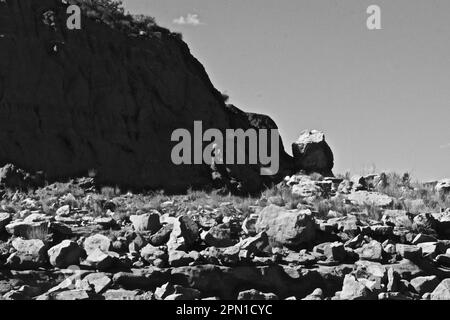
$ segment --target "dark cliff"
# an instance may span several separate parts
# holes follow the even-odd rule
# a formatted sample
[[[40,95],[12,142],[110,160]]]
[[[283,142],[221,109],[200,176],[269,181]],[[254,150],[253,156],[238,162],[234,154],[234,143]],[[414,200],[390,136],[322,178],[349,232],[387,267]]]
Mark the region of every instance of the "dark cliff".
[[[215,89],[203,67],[190,53],[188,46],[176,35],[163,29],[142,36],[127,34],[97,20],[83,16],[81,30],[67,30],[66,25],[66,5],[56,0],[2,0],[0,4],[0,165],[11,163],[30,171],[43,170],[50,180],[54,180],[83,175],[94,168],[99,183],[135,188],[160,188],[170,191],[180,191],[187,188],[208,185],[211,181],[211,169],[205,165],[173,165],[170,157],[172,148],[171,135],[176,128],[192,129],[194,121],[202,121],[204,130],[211,128],[255,127],[256,124],[275,126],[271,120],[255,121],[255,116],[239,112],[239,117],[226,106],[220,93]],[[254,191],[281,177],[264,178],[259,176],[257,166],[243,166],[228,170],[232,176],[234,171],[247,191]],[[290,166],[290,159],[281,147],[282,170]]]

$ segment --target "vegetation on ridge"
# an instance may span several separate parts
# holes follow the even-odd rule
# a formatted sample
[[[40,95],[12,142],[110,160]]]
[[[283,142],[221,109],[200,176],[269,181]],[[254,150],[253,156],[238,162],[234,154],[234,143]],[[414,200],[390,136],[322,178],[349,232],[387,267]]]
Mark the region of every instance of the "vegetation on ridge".
[[[87,17],[101,22],[112,28],[130,35],[138,35],[143,36],[150,35],[156,32],[160,32],[166,34],[172,34],[169,30],[161,27],[156,24],[154,17],[140,14],[136,15],[125,12],[122,0],[68,0],[69,3],[78,5]]]

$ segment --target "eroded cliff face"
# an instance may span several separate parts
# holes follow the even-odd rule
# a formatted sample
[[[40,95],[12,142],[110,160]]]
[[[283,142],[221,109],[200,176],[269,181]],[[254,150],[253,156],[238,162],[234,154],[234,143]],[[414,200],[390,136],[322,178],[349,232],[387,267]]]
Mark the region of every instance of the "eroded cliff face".
[[[126,35],[100,22],[83,17],[81,30],[67,30],[66,25],[66,6],[57,0],[2,0],[0,4],[0,164],[11,163],[30,171],[43,170],[51,181],[85,174],[94,168],[99,183],[136,188],[164,189],[168,191],[180,191],[191,186],[196,187],[211,183],[211,171],[207,165],[175,166],[171,160],[171,151],[175,143],[171,141],[171,133],[178,128],[192,129],[194,121],[202,121],[204,130],[211,128],[234,128],[238,125],[224,103],[221,95],[212,85],[203,67],[190,53],[186,44],[171,32],[159,32],[143,37]],[[253,165],[239,168],[239,178],[248,189],[259,189],[267,182],[254,173],[259,171]],[[54,12],[54,19],[48,19],[48,11]],[[247,175],[252,181],[245,181]]]

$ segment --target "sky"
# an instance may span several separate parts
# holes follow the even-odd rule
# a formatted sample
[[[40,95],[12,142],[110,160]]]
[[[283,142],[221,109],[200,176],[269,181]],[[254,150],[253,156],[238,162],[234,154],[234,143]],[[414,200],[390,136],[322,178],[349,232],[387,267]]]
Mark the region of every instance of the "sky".
[[[179,0],[124,0],[125,9],[131,13],[147,14],[156,18],[157,23],[174,31],[181,32],[192,53],[205,67],[215,87],[230,96],[230,102],[245,111],[263,113],[272,117],[277,123],[287,151],[291,153],[290,146],[304,129],[322,130],[335,156],[335,173],[349,172],[360,174],[385,171],[408,172],[421,181],[450,177],[450,1],[446,0]],[[377,4],[381,9],[381,30],[368,30],[366,23],[368,5]]]

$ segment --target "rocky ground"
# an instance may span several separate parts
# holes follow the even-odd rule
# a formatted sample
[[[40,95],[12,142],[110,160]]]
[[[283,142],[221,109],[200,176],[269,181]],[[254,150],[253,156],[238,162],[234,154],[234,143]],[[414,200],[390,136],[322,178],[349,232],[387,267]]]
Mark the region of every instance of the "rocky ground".
[[[411,183],[408,176],[387,175],[383,174],[351,178],[324,178],[319,175],[305,175],[300,172],[255,198],[246,198],[194,191],[182,196],[167,196],[161,193],[143,194],[124,193],[111,188],[95,189],[91,177],[48,185],[31,191],[16,191],[6,188],[2,192],[0,216],[0,296],[6,299],[66,300],[71,299],[141,299],[149,300],[230,299],[250,300],[295,299],[313,300],[378,299],[450,299],[450,180],[427,185]]]

